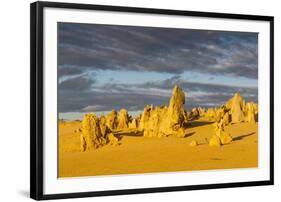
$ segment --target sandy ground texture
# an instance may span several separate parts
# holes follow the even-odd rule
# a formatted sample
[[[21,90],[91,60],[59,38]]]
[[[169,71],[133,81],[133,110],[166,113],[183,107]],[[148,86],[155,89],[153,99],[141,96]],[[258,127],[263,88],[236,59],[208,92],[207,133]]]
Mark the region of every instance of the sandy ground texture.
[[[93,151],[80,152],[80,143],[79,132],[73,132],[80,126],[81,122],[67,122],[59,125],[59,177],[89,176],[104,175],[129,174],[140,173],[166,172],[218,169],[247,168],[258,166],[258,124],[242,123],[233,124],[226,127],[226,131],[230,133],[233,138],[232,142],[226,145],[219,147],[212,147],[208,145],[208,141],[214,134],[214,127],[211,122],[201,120],[197,120],[190,123],[187,134],[184,138],[172,137],[143,137],[140,133],[136,133],[132,131],[123,132],[117,145],[108,145]],[[196,140],[199,145],[194,147],[190,146],[191,140]]]

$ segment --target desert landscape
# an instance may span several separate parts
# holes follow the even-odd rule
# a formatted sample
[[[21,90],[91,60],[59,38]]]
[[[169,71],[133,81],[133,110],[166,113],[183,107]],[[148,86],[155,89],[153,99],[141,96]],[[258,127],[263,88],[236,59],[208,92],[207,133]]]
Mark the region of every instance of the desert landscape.
[[[113,110],[107,114],[97,116],[95,111],[85,114],[82,120],[59,120],[59,153],[58,160],[59,164],[58,173],[59,177],[91,176],[148,173],[203,170],[222,169],[249,168],[258,167],[258,105],[254,102],[246,102],[237,91],[223,106],[206,108],[196,107],[189,111],[185,109],[185,103],[189,100],[188,92],[184,92],[180,86],[176,85],[171,90],[171,96],[167,106],[158,106],[150,105],[144,106],[143,112],[135,116],[130,115],[130,111],[123,109],[117,111]]]

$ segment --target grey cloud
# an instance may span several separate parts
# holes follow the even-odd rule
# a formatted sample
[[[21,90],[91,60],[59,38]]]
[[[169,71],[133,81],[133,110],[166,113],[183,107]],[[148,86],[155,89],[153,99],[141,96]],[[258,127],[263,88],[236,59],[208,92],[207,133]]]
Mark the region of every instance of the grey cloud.
[[[120,110],[121,108],[125,108],[129,110],[140,110],[149,103],[154,104],[161,105],[167,102],[167,98],[159,96],[143,95],[138,94],[116,93],[103,93],[95,91],[82,92],[72,91],[60,91],[59,97],[64,98],[59,101],[59,112],[72,112],[91,111],[91,106],[97,106],[99,107],[94,107],[96,111],[109,111],[113,109]]]
[[[83,73],[83,70],[81,68],[73,67],[58,67],[58,74],[59,78],[66,76],[75,75]]]
[[[108,109],[108,107],[103,105],[89,105],[85,107],[80,111],[90,112],[101,111],[107,111]]]
[[[222,75],[235,76],[257,79],[258,43],[258,33],[209,31],[199,30],[159,28],[124,26],[87,24],[59,23],[58,30],[58,50],[59,100],[59,112],[92,111],[108,111],[114,109],[142,110],[146,104],[167,105],[173,87],[176,83],[181,86],[187,94],[186,109],[199,106],[205,107],[223,104],[236,92],[240,92],[247,101],[257,101],[258,90],[255,88],[219,85],[182,80],[180,74],[185,71],[209,74],[211,79],[213,75]],[[114,83],[114,81],[101,86],[91,74],[95,70],[125,70],[167,73],[175,75],[169,79],[138,84]]]
[[[243,87],[226,85],[214,84],[209,83],[191,82],[181,79],[180,76],[175,76],[168,79],[159,81],[149,82],[142,84],[138,85],[141,87],[149,88],[168,89],[172,89],[174,85],[178,85],[182,87],[187,93],[190,92],[204,92],[218,94],[218,93],[223,94],[233,94],[236,92],[240,92],[246,95],[257,94],[257,88],[253,87]]]
[[[86,24],[59,23],[59,36],[58,59],[59,65],[68,65],[80,67],[84,71],[96,69],[107,69],[116,70],[121,69],[139,71],[145,71],[166,72],[176,74],[182,73],[184,71],[190,71],[217,74],[227,74],[257,79],[257,41],[258,37],[257,33],[211,31],[182,29],[156,28],[144,27]]]
[[[86,91],[68,90],[60,90],[59,95],[60,99],[59,104],[59,112],[88,111],[109,111],[113,109],[119,110],[119,109],[124,108],[131,110],[143,110],[144,106],[152,104],[155,105],[168,105],[173,86],[177,84],[181,86],[185,92],[187,100],[185,106],[188,109],[199,106],[204,107],[209,107],[218,106],[224,103],[233,96],[234,93],[239,92],[248,101],[253,101],[257,102],[257,88],[242,87],[208,84],[196,82],[190,82],[182,80],[177,76],[170,79],[160,81],[150,82],[143,84],[136,84],[132,85],[126,84],[108,84],[101,86],[95,86],[90,90]]]
[[[79,91],[83,91],[90,90],[92,85],[97,81],[94,80],[86,77],[80,76],[78,77],[76,77],[65,80],[59,83],[59,90],[64,91],[62,90]]]

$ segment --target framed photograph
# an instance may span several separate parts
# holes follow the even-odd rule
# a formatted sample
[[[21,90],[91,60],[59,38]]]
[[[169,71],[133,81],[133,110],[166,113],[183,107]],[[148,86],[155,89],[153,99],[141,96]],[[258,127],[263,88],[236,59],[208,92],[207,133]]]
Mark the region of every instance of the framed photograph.
[[[30,190],[31,198],[38,200],[128,194],[163,192],[265,185],[273,185],[273,71],[274,57],[273,49],[274,17],[265,16],[141,8],[49,2],[36,2],[31,4],[31,148]]]

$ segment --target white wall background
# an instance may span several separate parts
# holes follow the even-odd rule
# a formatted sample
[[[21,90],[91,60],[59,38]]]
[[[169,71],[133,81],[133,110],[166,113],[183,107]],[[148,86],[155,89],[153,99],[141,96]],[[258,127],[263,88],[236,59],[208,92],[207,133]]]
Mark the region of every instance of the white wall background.
[[[1,2],[0,21],[0,49],[1,53],[0,62],[0,188],[0,201],[17,201],[17,202],[30,200],[29,197],[29,6],[30,0],[16,0],[10,1],[6,0]],[[115,196],[94,198],[72,199],[67,201],[91,201],[93,200],[101,202],[146,201],[171,201],[175,200],[180,201],[226,201],[230,202],[245,201],[279,201],[281,194],[281,178],[280,174],[281,166],[281,140],[280,136],[281,128],[281,105],[276,104],[281,102],[281,92],[278,88],[281,84],[281,80],[277,75],[281,75],[281,71],[279,67],[281,63],[280,57],[276,57],[281,53],[281,15],[279,1],[275,0],[257,0],[253,1],[247,0],[214,0],[210,1],[206,0],[174,0],[170,1],[158,0],[136,0],[132,1],[126,0],[85,0],[79,1],[72,0],[72,2],[98,4],[127,6],[161,8],[202,11],[220,12],[263,15],[271,15],[275,17],[275,107],[275,185],[271,186],[209,190],[135,195],[125,196]]]

